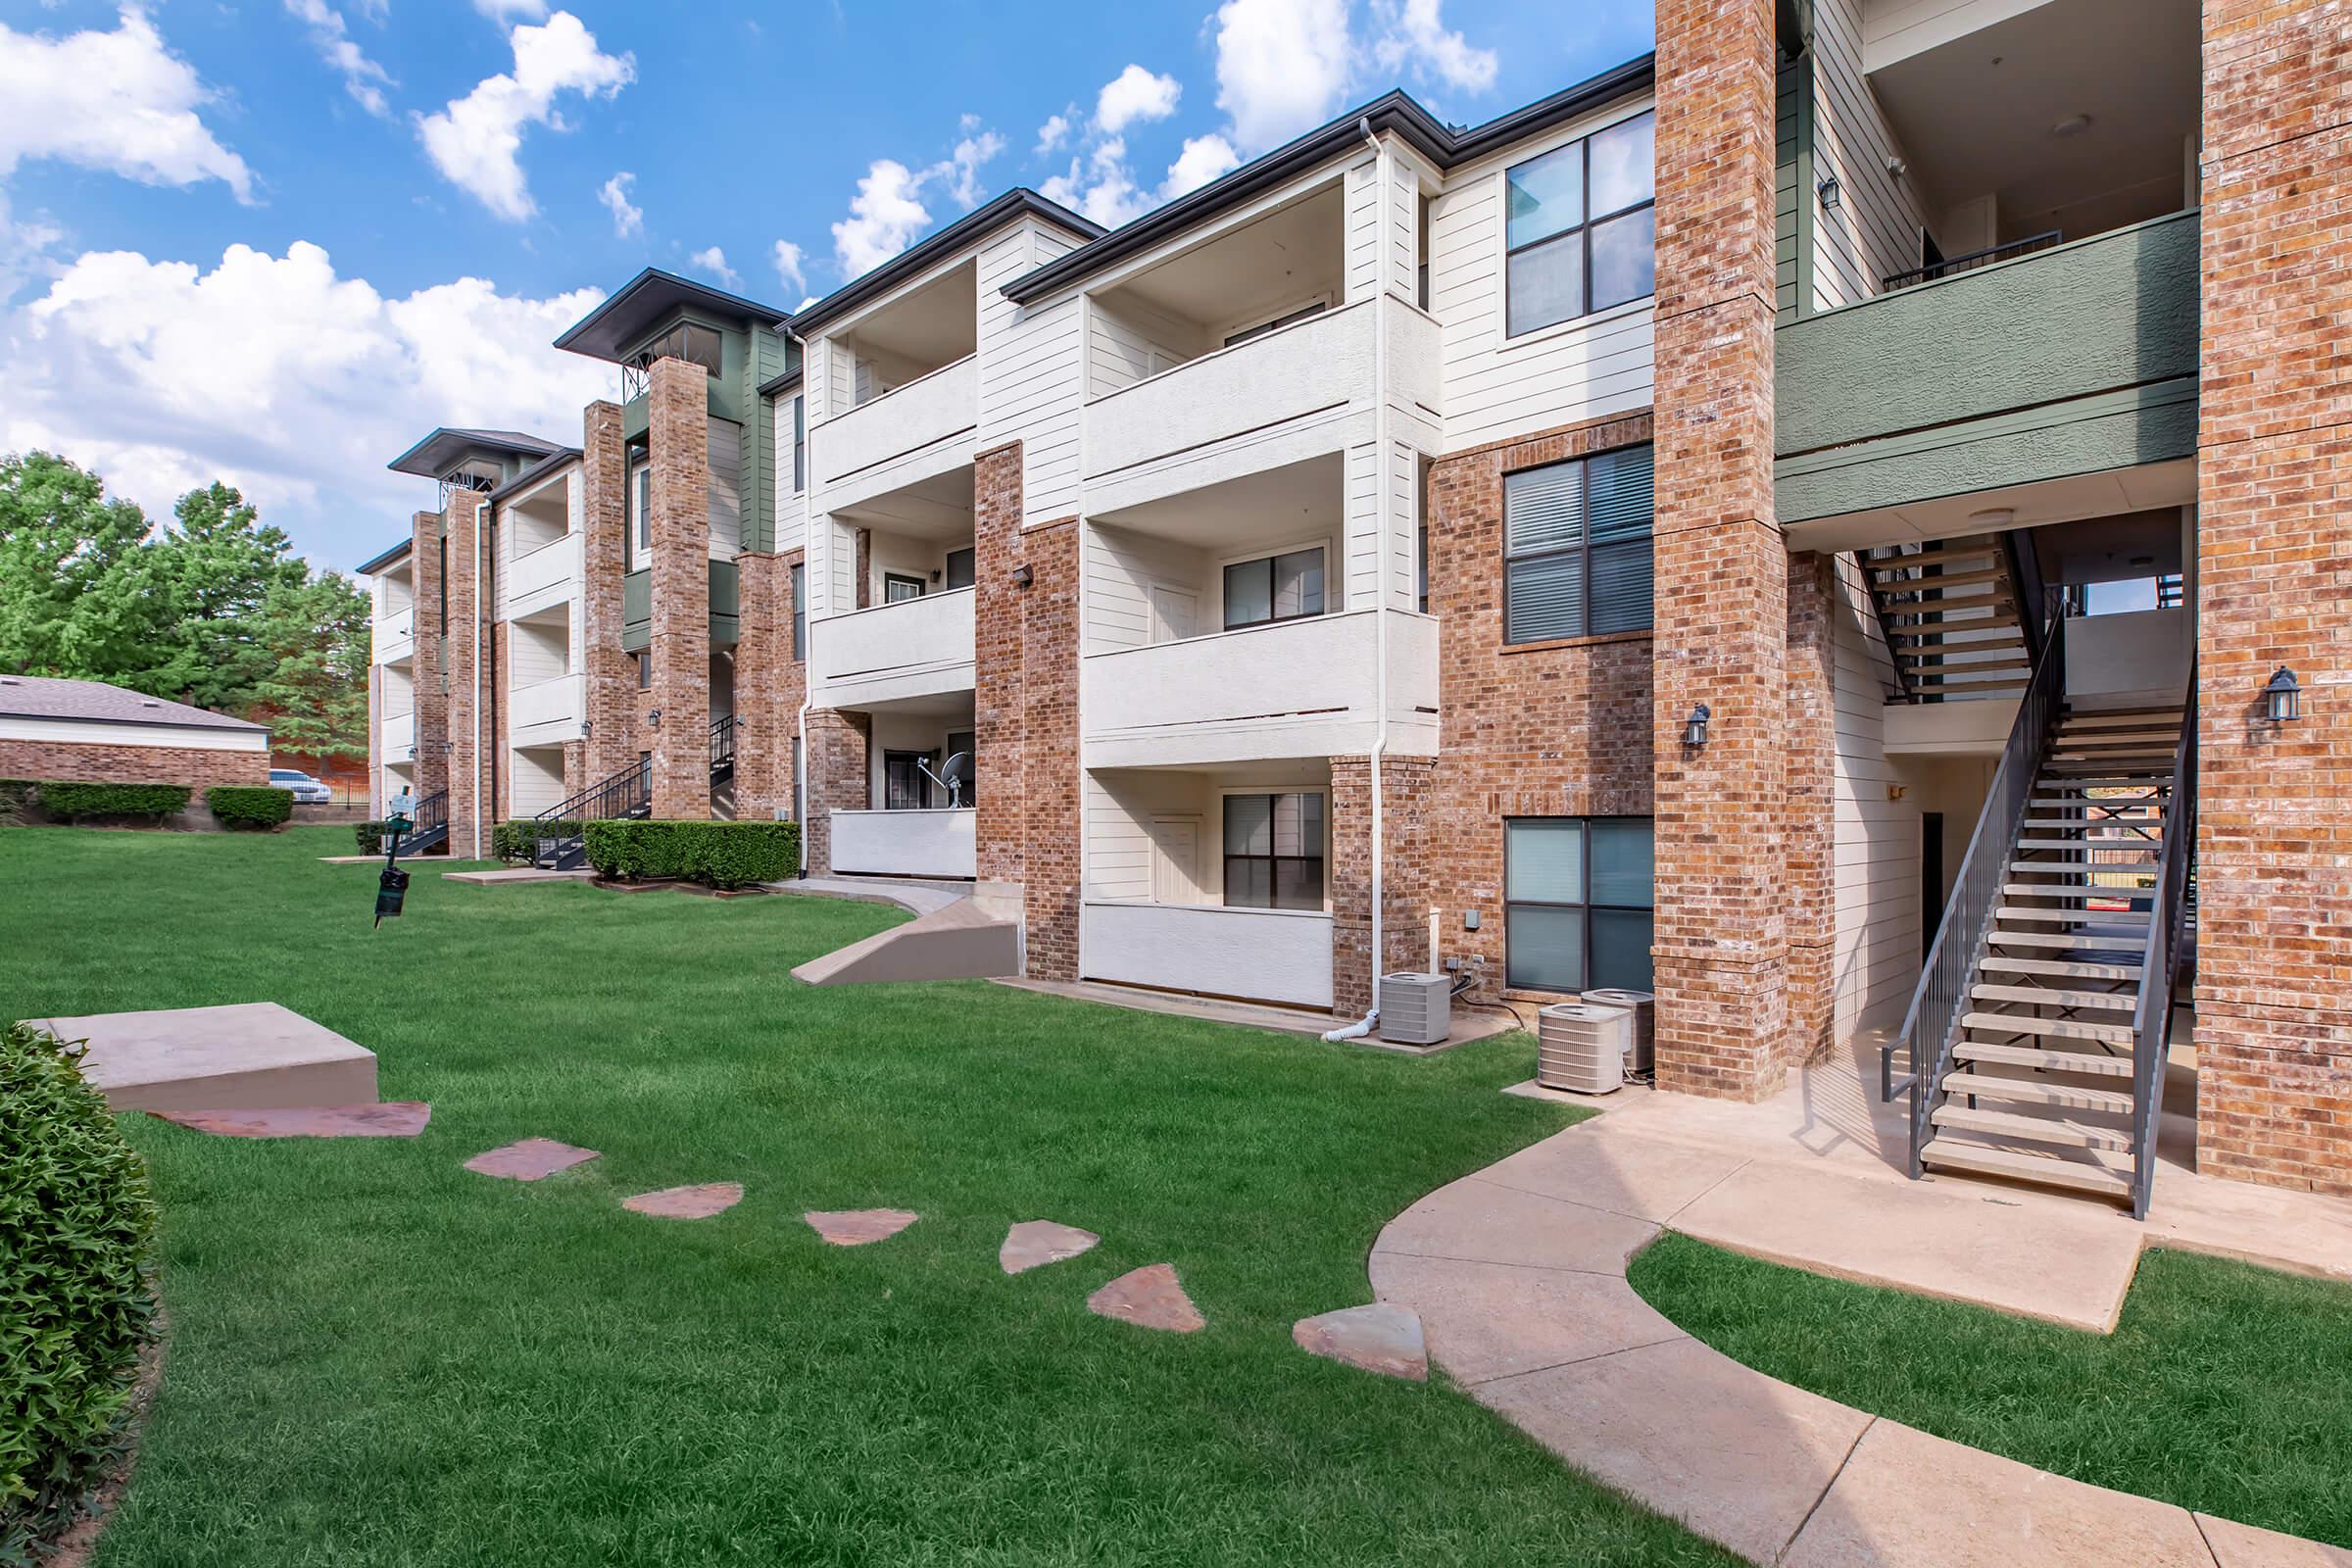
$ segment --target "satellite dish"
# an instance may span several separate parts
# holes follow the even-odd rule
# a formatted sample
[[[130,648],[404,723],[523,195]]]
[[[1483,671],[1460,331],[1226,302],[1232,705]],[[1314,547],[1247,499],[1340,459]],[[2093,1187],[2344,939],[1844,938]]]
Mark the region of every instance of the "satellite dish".
[[[934,773],[927,763],[918,759],[917,764],[932,781],[946,791],[950,797],[950,808],[960,808],[963,784],[971,763],[971,754],[957,751],[948,757],[942,768]]]

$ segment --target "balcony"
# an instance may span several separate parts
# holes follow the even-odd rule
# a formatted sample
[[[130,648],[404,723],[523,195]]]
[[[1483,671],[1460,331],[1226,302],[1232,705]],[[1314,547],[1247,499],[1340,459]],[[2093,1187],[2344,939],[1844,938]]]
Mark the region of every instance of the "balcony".
[[[1086,407],[1084,464],[1096,511],[1111,511],[1182,489],[1345,448],[1361,413],[1366,433],[1376,382],[1376,302],[1363,302],[1317,316],[1197,358],[1098,398]],[[1227,452],[1211,473],[1166,473],[1172,464],[1242,436],[1250,436],[1246,455]]]
[[[836,510],[970,463],[978,410],[978,368],[976,356],[968,355],[828,419],[817,427],[811,442],[824,510]]]
[[[831,813],[831,859],[834,872],[957,879],[970,879],[976,875],[975,809],[967,808],[952,809],[871,810],[835,809]]]
[[[1185,992],[1323,1008],[1332,1005],[1333,920],[1328,913],[1089,900],[1082,905],[1081,970],[1087,978]]]
[[[512,744],[521,746],[544,744],[579,738],[581,720],[586,716],[585,674],[566,674],[513,690],[509,696],[509,731]]]
[[[576,596],[583,578],[581,542],[578,535],[566,535],[509,561],[506,571],[506,613],[511,616],[526,614]]]
[[[416,715],[412,712],[382,718],[380,726],[380,760],[392,763],[406,763],[416,743]]]
[[[1829,549],[1969,533],[1968,511],[1999,505],[2022,526],[2174,504],[2191,498],[2197,416],[2199,216],[2192,210],[1975,269],[1781,325],[1776,337],[1777,510],[1794,544]]]
[[[1081,745],[1087,768],[1183,765],[1369,752],[1379,727],[1375,612],[1356,611],[1093,655],[1081,660],[1081,711],[1089,717]],[[1438,737],[1438,627],[1433,617],[1393,612],[1389,617],[1389,751],[1408,755],[1433,755]]]
[[[739,640],[740,569],[734,560],[712,558],[708,562],[709,635],[714,647],[732,645]],[[653,601],[652,568],[641,567],[622,576],[622,650],[633,653],[650,647]]]
[[[974,687],[975,590],[961,588],[827,617],[809,623],[809,693],[814,707],[863,709],[879,704],[969,691]]]
[[[415,610],[411,605],[371,623],[371,662],[378,665],[393,663],[413,658],[415,651]]]

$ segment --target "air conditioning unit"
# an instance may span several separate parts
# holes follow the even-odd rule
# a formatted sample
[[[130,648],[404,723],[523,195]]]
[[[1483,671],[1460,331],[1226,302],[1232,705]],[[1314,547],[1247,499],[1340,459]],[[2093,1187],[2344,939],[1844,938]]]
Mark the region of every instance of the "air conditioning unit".
[[[1582,992],[1582,1001],[1607,1006],[1626,1007],[1632,1014],[1632,1038],[1625,1070],[1634,1075],[1650,1073],[1653,1069],[1654,1054],[1654,996],[1649,992],[1615,989],[1598,989]]]
[[[1385,1043],[1429,1047],[1444,1043],[1450,1031],[1450,977],[1442,973],[1397,972],[1380,976],[1377,1001],[1379,1038]]]
[[[1540,1010],[1538,1083],[1544,1087],[1586,1094],[1606,1094],[1621,1088],[1632,1040],[1633,1015],[1627,1008],[1587,1003],[1569,1003],[1545,1006]]]

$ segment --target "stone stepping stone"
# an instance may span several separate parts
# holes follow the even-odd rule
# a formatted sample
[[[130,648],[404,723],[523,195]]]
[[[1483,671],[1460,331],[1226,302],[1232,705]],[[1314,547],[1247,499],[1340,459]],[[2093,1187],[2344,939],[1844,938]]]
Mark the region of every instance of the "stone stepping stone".
[[[1172,1264],[1160,1263],[1140,1267],[1109,1282],[1087,1298],[1087,1307],[1096,1314],[1140,1326],[1177,1333],[1194,1333],[1204,1327],[1206,1322],[1182,1288]]]
[[[880,1208],[851,1211],[810,1211],[803,1217],[828,1244],[840,1247],[862,1246],[886,1240],[917,1221],[919,1215],[911,1211]]]
[[[536,1181],[601,1156],[599,1152],[544,1138],[528,1138],[482,1153],[465,1162],[466,1170],[526,1182]]]
[[[1096,1233],[1052,1221],[1039,1220],[1013,1223],[1000,1249],[1000,1263],[1004,1274],[1013,1275],[1079,1256],[1099,1244],[1101,1239]]]
[[[744,1197],[744,1188],[739,1183],[723,1182],[684,1186],[639,1194],[623,1200],[622,1206],[631,1211],[654,1216],[680,1219],[700,1219],[713,1216],[735,1205]]]
[[[249,1139],[303,1138],[415,1138],[429,1122],[430,1106],[426,1102],[395,1102],[301,1108],[220,1109],[150,1112],[163,1120],[217,1136]]]
[[[1423,1329],[1417,1313],[1400,1305],[1381,1301],[1299,1319],[1294,1326],[1294,1341],[1307,1352],[1377,1374],[1417,1382],[1427,1382],[1428,1364]]]

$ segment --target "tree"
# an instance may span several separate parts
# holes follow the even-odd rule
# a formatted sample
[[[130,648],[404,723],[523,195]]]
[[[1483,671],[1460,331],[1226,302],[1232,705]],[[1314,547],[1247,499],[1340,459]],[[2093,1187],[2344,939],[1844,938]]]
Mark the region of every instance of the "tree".
[[[325,572],[297,585],[273,588],[264,607],[262,639],[272,668],[256,690],[260,705],[269,711],[274,747],[312,757],[368,755],[368,701],[371,606],[368,596],[339,573]]]
[[[266,630],[270,595],[303,587],[311,572],[282,529],[260,523],[257,512],[234,487],[217,482],[182,496],[175,508],[175,525],[161,532],[154,543],[170,603],[172,623],[163,659],[147,671],[139,689],[183,697],[197,706],[224,711],[243,711],[261,700],[261,688],[273,674],[278,655]]]
[[[106,499],[100,478],[64,458],[38,451],[0,457],[0,668],[17,673],[122,681],[151,662],[171,618],[147,541],[150,525],[143,512],[131,502]]]

